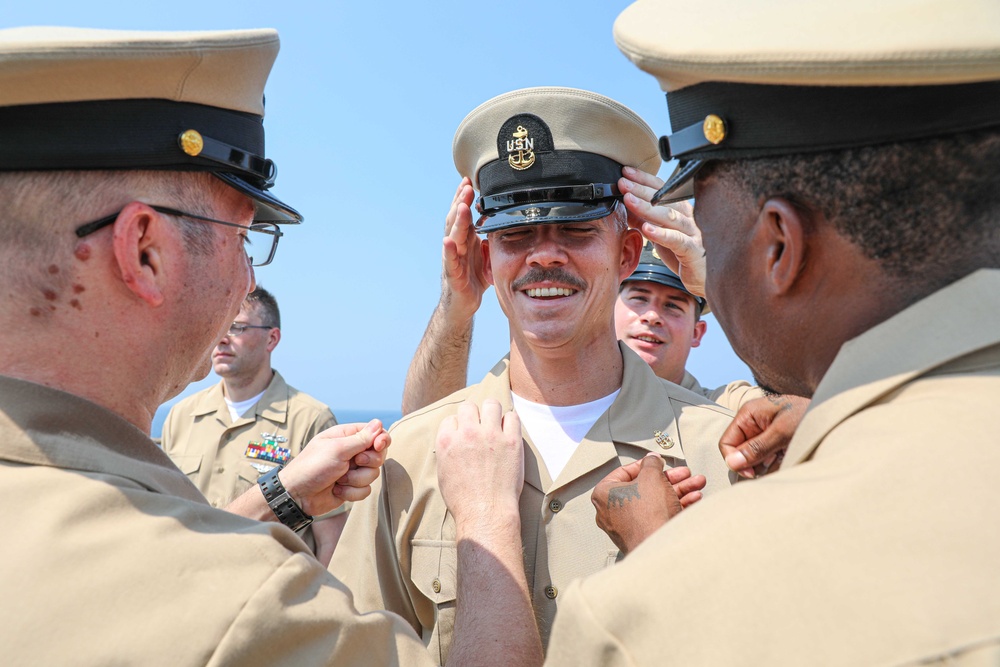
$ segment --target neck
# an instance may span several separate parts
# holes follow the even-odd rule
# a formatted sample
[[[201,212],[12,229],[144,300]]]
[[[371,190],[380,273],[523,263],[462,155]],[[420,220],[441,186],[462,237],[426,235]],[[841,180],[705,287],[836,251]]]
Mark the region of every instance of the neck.
[[[169,346],[166,341],[157,349],[154,345],[143,346],[139,340],[125,340],[111,327],[97,325],[91,329],[90,338],[83,349],[66,345],[66,341],[78,339],[78,330],[61,337],[59,322],[49,321],[38,327],[10,327],[0,333],[0,374],[38,384],[69,393],[101,406],[117,414],[144,432],[149,434],[153,417],[159,405],[181,391],[192,378],[186,376],[182,382],[166,383],[163,378],[177,374],[167,371],[169,360],[157,355]],[[123,363],[122,348],[130,350],[126,358],[140,361]],[[168,372],[154,373],[150,369],[162,369]]]
[[[623,374],[623,359],[617,342],[612,334],[596,340],[585,346],[567,345],[551,348],[539,348],[522,339],[514,338],[511,344],[510,369],[511,388],[514,393],[530,401],[551,406],[576,405],[596,400],[612,393],[621,387]]]
[[[234,403],[250,399],[264,392],[272,381],[274,373],[269,363],[257,370],[252,376],[244,377],[227,377],[223,378],[224,391],[227,398]]]

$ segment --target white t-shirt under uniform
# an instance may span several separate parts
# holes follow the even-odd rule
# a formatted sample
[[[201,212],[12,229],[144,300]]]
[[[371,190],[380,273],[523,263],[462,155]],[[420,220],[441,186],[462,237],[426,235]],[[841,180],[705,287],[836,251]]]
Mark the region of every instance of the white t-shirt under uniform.
[[[520,419],[524,431],[530,435],[531,439],[541,456],[552,480],[556,480],[577,447],[602,414],[609,408],[619,393],[620,389],[609,395],[591,402],[569,406],[549,406],[532,402],[512,393],[513,406]]]

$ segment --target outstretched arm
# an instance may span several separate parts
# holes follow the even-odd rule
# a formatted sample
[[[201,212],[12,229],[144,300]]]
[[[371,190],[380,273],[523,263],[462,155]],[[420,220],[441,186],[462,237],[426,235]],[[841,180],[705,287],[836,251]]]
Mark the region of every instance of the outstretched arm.
[[[502,413],[500,402],[488,398],[480,409],[469,400],[460,406],[458,414],[443,421],[438,433],[436,449],[439,486],[448,509],[455,517],[458,560],[458,580],[454,642],[447,661],[449,665],[541,665],[543,654],[524,570],[520,524],[519,498],[524,480],[524,458],[520,422],[515,412]]]
[[[368,423],[341,424],[325,430],[313,438],[297,457],[292,459],[278,475],[279,480],[293,499],[306,514],[313,516],[324,514],[336,509],[345,501],[359,501],[370,495],[370,485],[377,479],[390,439],[380,420],[375,419]],[[255,485],[233,501],[225,509],[241,516],[262,521],[277,520],[267,503],[259,487]]]
[[[442,294],[409,368],[403,392],[402,413],[406,414],[425,406],[464,387],[466,383],[474,317],[481,303],[483,294],[488,286],[484,275],[481,241],[473,228],[471,206],[474,194],[470,179],[464,177],[456,193],[446,219],[443,255]]]

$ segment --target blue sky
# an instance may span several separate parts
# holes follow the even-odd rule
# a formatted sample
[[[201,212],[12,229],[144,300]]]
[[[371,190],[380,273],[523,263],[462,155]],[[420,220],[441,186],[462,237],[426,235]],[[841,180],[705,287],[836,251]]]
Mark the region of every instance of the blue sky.
[[[305,224],[287,228],[273,264],[258,271],[258,282],[276,294],[282,310],[283,336],[273,362],[290,383],[339,409],[398,410],[406,369],[439,295],[442,223],[459,179],[450,154],[453,134],[462,118],[481,102],[512,89],[543,85],[571,86],[600,92],[633,108],[659,135],[669,132],[666,104],[654,79],[633,66],[616,48],[612,35],[613,20],[629,3],[624,0],[457,2],[225,2],[174,0],[162,3],[103,1],[89,3],[40,0],[5,4],[0,25],[62,25],[122,29],[185,30],[274,27],[283,44],[266,89],[267,154],[280,167],[275,193],[305,215]],[[710,315],[704,344],[693,352],[687,368],[706,386],[751,377]],[[507,323],[490,289],[476,323],[469,379],[477,382],[509,348]],[[218,380],[214,375],[188,388],[184,396]]]

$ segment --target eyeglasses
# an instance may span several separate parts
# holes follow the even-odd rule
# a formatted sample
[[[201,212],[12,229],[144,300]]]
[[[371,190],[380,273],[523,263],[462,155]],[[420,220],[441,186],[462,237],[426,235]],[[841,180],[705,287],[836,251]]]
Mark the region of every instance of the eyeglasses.
[[[252,240],[248,236],[244,238],[244,250],[251,266],[257,267],[267,265],[273,260],[279,240],[283,233],[274,222],[252,222],[250,226],[246,226],[192,214],[168,207],[149,205],[152,209],[160,213],[176,217],[182,217],[241,229],[265,235],[262,241],[263,247],[269,247],[269,252],[258,256],[267,257],[261,261],[255,261],[251,253]],[[114,223],[121,211],[79,227],[74,231],[78,237],[82,238]]]
[[[267,325],[254,325],[237,322],[233,322],[228,330],[228,335],[234,337],[240,336],[248,329],[271,329],[275,327],[265,326]]]

